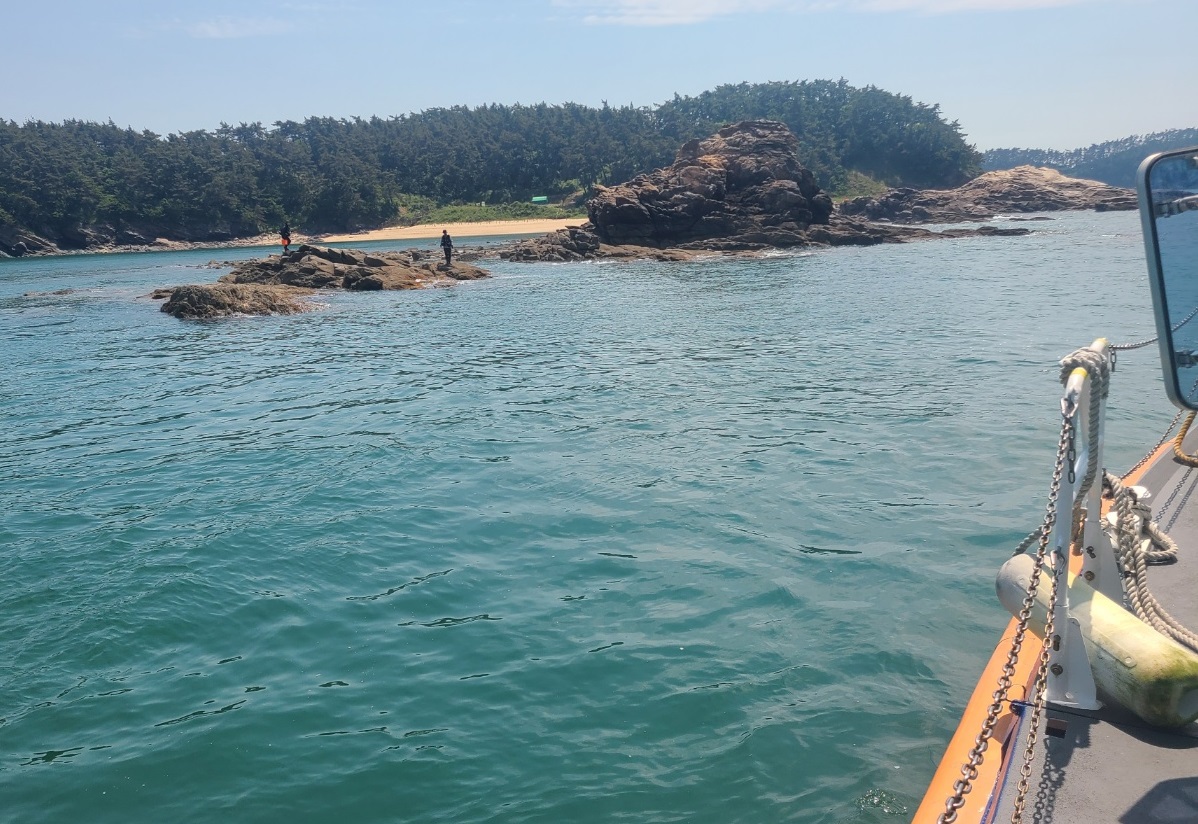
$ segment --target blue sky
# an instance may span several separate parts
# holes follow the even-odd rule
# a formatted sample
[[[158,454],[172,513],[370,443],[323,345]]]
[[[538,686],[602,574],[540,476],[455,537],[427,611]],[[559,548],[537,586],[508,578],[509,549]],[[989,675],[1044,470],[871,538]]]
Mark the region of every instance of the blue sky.
[[[253,0],[174,3],[167,0],[4,0],[4,46],[0,51],[0,117],[14,121],[79,119],[112,122],[162,134],[256,121],[266,124],[310,116],[385,117],[441,106],[506,103],[654,104],[728,83],[844,78],[856,86],[874,85],[940,107],[980,149],[1015,146],[1070,149],[1133,134],[1198,126],[1198,94],[1193,42],[1198,30],[1198,0],[429,0]]]

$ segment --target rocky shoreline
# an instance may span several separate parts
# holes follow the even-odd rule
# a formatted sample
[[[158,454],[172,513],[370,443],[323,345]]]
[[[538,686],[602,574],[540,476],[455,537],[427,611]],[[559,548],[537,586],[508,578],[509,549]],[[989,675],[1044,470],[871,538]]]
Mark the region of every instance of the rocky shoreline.
[[[437,287],[490,275],[469,261],[497,258],[515,262],[566,262],[599,259],[647,259],[677,261],[713,256],[759,256],[776,250],[869,245],[979,236],[1017,236],[1030,234],[1027,228],[988,224],[996,215],[1079,209],[1136,209],[1135,193],[1093,181],[1069,179],[1050,169],[1027,167],[985,174],[953,190],[893,189],[876,198],[859,198],[835,205],[797,158],[798,138],[783,124],[770,121],[748,121],[727,126],[704,140],[693,140],[681,147],[673,164],[613,187],[600,187],[588,204],[588,221],[541,236],[495,246],[458,250],[458,261],[448,266],[426,249],[373,253],[303,244],[290,253],[237,263],[215,284],[182,286],[153,295],[166,300],[161,310],[182,318],[205,318],[236,314],[287,314],[311,309],[310,296],[323,289],[371,291]],[[973,223],[978,225],[930,229],[917,223]]]
[[[589,222],[509,245],[498,251],[504,260],[565,262],[601,258],[644,257],[661,260],[680,260],[713,253],[750,255],[776,249],[864,245],[974,236],[1014,236],[1030,234],[1029,229],[988,224],[998,214],[1087,209],[1104,210],[1136,209],[1135,193],[1097,182],[1071,179],[1052,170],[1027,167],[985,174],[954,190],[894,189],[877,198],[857,198],[835,206],[796,157],[797,139],[782,123],[754,121],[730,125],[703,141],[692,141],[681,148],[673,165],[612,188],[601,188],[588,205]],[[912,224],[980,223],[984,225],[933,230]]]
[[[265,234],[249,237],[199,241],[178,240],[159,237],[153,237],[130,231],[80,231],[71,245],[64,247],[29,231],[9,226],[0,226],[0,258],[15,258],[96,254],[178,251],[280,246],[278,234]],[[310,239],[298,234],[294,236],[297,243]]]

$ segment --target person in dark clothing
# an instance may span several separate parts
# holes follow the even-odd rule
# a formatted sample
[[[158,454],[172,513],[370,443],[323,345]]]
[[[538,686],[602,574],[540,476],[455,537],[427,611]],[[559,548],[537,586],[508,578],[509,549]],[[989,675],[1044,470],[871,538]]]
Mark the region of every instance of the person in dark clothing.
[[[440,243],[445,257],[445,264],[450,266],[453,248],[453,242],[447,230],[443,230]]]
[[[283,247],[283,253],[287,254],[289,250],[289,246],[291,242],[291,232],[289,222],[285,222],[280,231],[281,239]]]

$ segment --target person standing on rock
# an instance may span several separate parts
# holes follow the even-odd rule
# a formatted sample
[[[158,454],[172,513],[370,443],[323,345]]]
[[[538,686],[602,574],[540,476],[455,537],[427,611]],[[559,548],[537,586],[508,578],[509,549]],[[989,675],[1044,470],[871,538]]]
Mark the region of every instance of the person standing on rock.
[[[289,246],[291,242],[291,232],[289,222],[285,222],[280,231],[281,238],[283,249],[283,254],[287,254],[289,250]]]
[[[446,266],[451,265],[451,260],[453,248],[453,242],[447,230],[443,230],[440,242],[440,245],[444,253]]]

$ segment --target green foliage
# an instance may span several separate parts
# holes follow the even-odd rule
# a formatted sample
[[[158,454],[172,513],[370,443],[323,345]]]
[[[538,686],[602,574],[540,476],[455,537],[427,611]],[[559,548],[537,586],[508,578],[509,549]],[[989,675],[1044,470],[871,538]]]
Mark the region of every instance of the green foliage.
[[[853,199],[859,197],[878,197],[890,188],[884,183],[859,172],[850,170],[846,173],[845,185],[840,189],[830,192],[834,200],[839,201]]]
[[[416,195],[402,195],[395,199],[398,206],[397,218],[389,222],[393,225],[408,226],[418,224],[498,221],[533,218],[560,219],[575,217],[585,218],[586,208],[578,204],[565,207],[556,205],[533,204],[528,202],[455,204],[440,206],[432,199]]]
[[[1156,152],[1198,145],[1198,129],[1179,129],[1145,135],[1138,135],[1068,151],[1011,148],[986,151],[983,160],[983,169],[988,170],[1007,169],[1022,165],[1030,165],[1053,168],[1069,176],[1100,181],[1111,185],[1134,188],[1136,170],[1145,157]]]
[[[179,239],[219,239],[274,230],[285,220],[304,232],[348,231],[423,221],[482,220],[532,216],[576,216],[582,211],[557,212],[527,203],[533,195],[577,203],[596,186],[614,184],[670,163],[680,144],[742,119],[776,119],[787,123],[800,139],[800,157],[825,189],[836,193],[852,191],[865,177],[895,185],[951,186],[977,174],[979,155],[965,142],[956,123],[945,123],[938,109],[873,87],[858,90],[840,79],[721,87],[693,98],[679,96],[657,107],[587,107],[575,103],[441,108],[384,119],[310,118],[302,122],[254,123],[165,136],[76,120],[57,124],[0,122],[0,217],[56,240],[78,233],[80,228],[126,229]],[[447,207],[443,204],[483,202],[505,207]]]
[[[858,90],[843,79],[755,84],[724,85],[693,98],[676,96],[652,113],[663,132],[682,141],[711,133],[726,123],[749,119],[770,119],[786,123],[800,140],[799,157],[827,191],[843,191],[849,171],[858,171],[894,186],[947,187],[958,185],[974,177],[980,169],[980,155],[965,141],[957,122],[945,123],[937,106],[913,102],[910,97],[893,94],[871,86]]]
[[[565,209],[557,206],[526,203],[490,204],[469,204],[444,206],[431,211],[419,222],[432,223],[482,222],[536,218],[551,219],[562,219],[576,217],[584,219],[587,213],[584,208]]]

